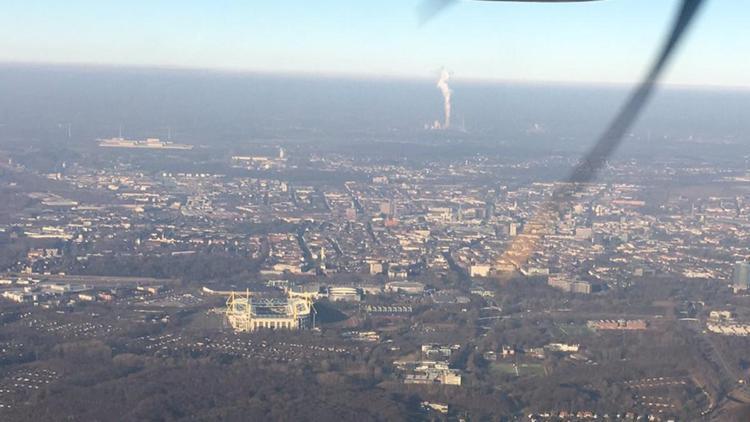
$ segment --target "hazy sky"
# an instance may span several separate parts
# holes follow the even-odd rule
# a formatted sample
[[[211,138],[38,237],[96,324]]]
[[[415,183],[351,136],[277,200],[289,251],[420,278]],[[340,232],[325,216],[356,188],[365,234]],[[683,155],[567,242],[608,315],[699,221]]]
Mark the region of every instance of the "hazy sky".
[[[460,2],[424,26],[419,26],[416,0],[272,0],[132,0],[119,2],[98,0],[4,0],[0,17],[0,61],[174,66],[245,70],[360,74],[370,76],[434,77],[442,65],[453,71],[455,78],[469,79],[478,78],[533,81],[629,82],[638,78],[663,37],[678,2],[674,0],[608,0],[600,3],[555,5]],[[750,87],[750,24],[750,2],[743,0],[710,0],[667,76],[668,83]]]

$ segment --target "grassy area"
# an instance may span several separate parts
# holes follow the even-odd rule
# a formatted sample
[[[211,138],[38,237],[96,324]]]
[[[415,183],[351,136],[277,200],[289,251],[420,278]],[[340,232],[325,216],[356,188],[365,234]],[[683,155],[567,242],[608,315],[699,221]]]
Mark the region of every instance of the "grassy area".
[[[555,331],[556,336],[562,340],[565,340],[569,338],[577,338],[591,334],[593,332],[587,325],[583,324],[555,324],[556,332]]]
[[[545,374],[544,368],[542,364],[534,363],[520,363],[516,364],[512,362],[501,362],[499,363],[492,363],[490,371],[496,376],[505,376],[509,375],[516,376],[536,376]]]
[[[514,364],[510,363],[493,363],[491,366],[491,372],[500,375],[515,375],[516,373]]]

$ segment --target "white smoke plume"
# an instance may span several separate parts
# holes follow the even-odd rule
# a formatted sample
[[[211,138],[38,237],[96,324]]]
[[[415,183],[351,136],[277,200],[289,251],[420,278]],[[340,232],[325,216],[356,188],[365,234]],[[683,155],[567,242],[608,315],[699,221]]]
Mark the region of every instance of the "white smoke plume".
[[[443,125],[443,129],[447,129],[450,127],[451,117],[451,99],[452,91],[448,83],[450,76],[449,72],[443,68],[441,72],[440,78],[437,83],[437,86],[441,91],[444,98],[444,106],[445,120]]]

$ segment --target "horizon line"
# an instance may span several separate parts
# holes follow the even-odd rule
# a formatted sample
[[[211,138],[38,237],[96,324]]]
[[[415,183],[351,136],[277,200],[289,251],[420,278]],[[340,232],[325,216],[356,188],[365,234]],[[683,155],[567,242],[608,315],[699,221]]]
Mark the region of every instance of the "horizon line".
[[[423,76],[411,74],[364,73],[340,71],[316,71],[257,69],[245,68],[192,66],[165,64],[127,64],[96,62],[59,62],[37,61],[17,61],[0,59],[0,68],[18,67],[61,68],[88,70],[163,71],[212,73],[219,75],[283,77],[374,81],[381,80],[414,81],[432,81],[437,78],[427,76],[428,72]],[[532,85],[579,86],[621,88],[628,88],[637,84],[639,80],[627,81],[597,81],[522,79],[482,77],[452,78],[454,83],[505,85]],[[733,85],[659,82],[661,88],[688,90],[715,91],[731,91],[735,92],[750,91],[750,85]]]

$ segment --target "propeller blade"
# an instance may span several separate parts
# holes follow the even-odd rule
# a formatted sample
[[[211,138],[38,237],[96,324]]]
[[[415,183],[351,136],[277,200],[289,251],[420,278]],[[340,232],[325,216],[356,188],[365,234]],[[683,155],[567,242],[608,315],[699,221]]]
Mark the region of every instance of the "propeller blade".
[[[544,203],[527,223],[529,230],[523,229],[529,235],[517,237],[500,259],[509,262],[520,268],[538,248],[545,225],[557,220],[562,212],[569,209],[574,194],[580,192],[584,185],[592,180],[621,143],[625,134],[634,123],[643,107],[651,96],[661,74],[705,0],[683,0],[679,12],[670,32],[659,53],[643,79],[605,131],[567,178],[565,183],[556,188],[550,201]]]
[[[593,179],[609,157],[621,143],[626,132],[635,122],[642,108],[653,93],[657,81],[700,7],[706,1],[702,0],[683,0],[679,13],[663,46],[648,72],[597,142],[578,164],[568,178],[567,181],[573,184],[587,183]]]
[[[683,0],[676,19],[667,38],[655,60],[642,80],[607,128],[594,145],[574,168],[564,184],[556,188],[550,201],[542,205],[528,222],[527,226],[538,228],[558,218],[561,211],[567,209],[574,194],[580,192],[584,184],[593,180],[606,161],[619,146],[625,134],[635,122],[643,107],[653,93],[655,86],[665,67],[705,0]],[[520,267],[537,248],[541,236],[531,231],[530,236],[518,237],[505,252],[501,259],[509,261]],[[453,0],[426,0],[421,7],[421,15],[423,23],[430,19],[446,7],[456,2]],[[595,1],[599,0],[477,0],[481,1],[552,3]]]
[[[426,23],[432,19],[448,7],[458,2],[458,0],[424,0],[418,7],[418,15],[420,26]]]
[[[418,12],[420,24],[424,24],[433,18],[449,6],[458,2],[458,0],[424,0],[418,7]],[[581,2],[602,1],[600,0],[474,0],[478,1],[509,2],[551,3],[574,3]]]

